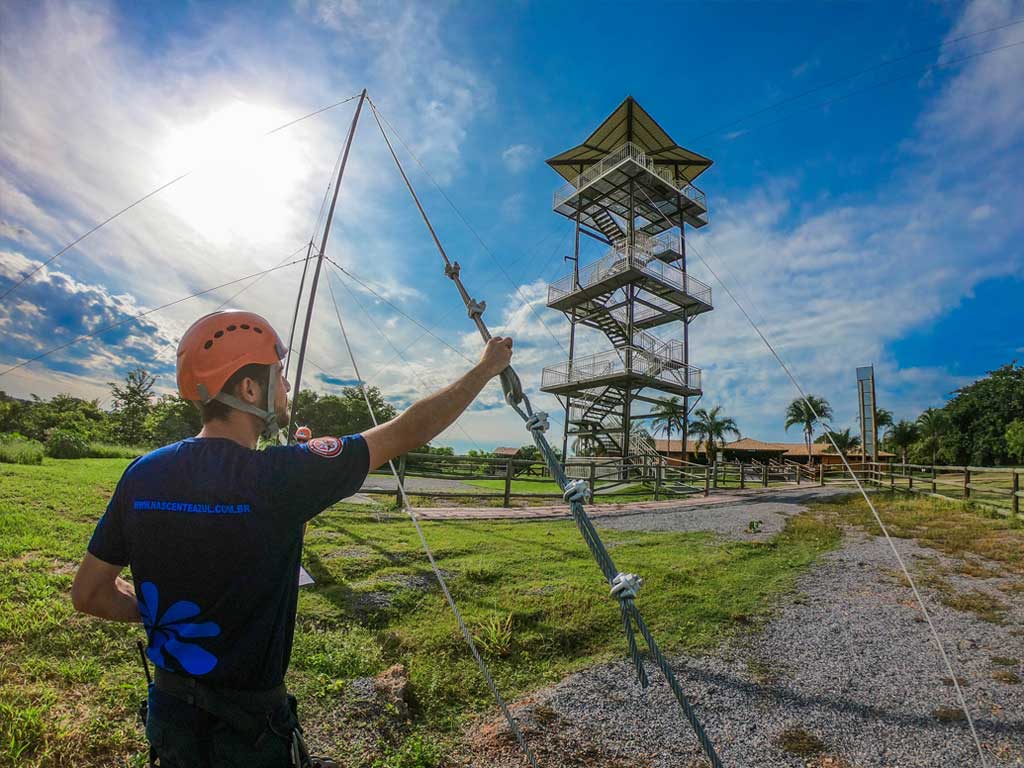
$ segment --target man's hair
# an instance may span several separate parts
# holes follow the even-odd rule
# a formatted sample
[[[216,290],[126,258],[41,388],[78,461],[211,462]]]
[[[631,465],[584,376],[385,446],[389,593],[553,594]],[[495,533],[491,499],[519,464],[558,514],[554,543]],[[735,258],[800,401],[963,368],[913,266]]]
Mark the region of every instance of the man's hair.
[[[264,409],[268,409],[267,399],[271,366],[262,364],[248,364],[237,371],[226,381],[222,389],[225,393],[237,396],[237,389],[245,378],[251,378],[260,384],[263,389],[263,401],[256,406]],[[204,424],[216,420],[227,420],[231,411],[231,407],[215,399],[205,403],[197,403]]]

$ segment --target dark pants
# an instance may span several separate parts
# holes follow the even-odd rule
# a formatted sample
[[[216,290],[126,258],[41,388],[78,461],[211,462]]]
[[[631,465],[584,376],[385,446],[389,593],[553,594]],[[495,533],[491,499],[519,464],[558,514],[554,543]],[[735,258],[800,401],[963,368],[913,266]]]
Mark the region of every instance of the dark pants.
[[[147,738],[159,757],[158,765],[164,768],[285,768],[291,765],[288,743],[268,729],[261,735],[240,732],[212,715],[200,709],[150,686],[146,732]],[[273,723],[284,726],[295,721],[287,703],[272,714]]]

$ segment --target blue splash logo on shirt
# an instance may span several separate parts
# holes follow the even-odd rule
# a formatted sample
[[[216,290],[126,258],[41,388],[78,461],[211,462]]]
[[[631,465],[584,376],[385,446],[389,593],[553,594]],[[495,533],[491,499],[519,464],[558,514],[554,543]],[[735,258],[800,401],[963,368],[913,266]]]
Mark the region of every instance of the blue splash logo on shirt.
[[[202,675],[211,671],[217,664],[217,657],[195,643],[188,641],[194,638],[215,637],[220,634],[220,626],[214,622],[195,623],[187,621],[200,613],[199,605],[189,601],[174,602],[161,616],[159,612],[159,597],[156,585],[148,581],[141,584],[141,595],[138,599],[140,613],[149,638],[149,647],[145,653],[155,665],[165,669],[169,669],[165,654],[175,659],[189,675]]]

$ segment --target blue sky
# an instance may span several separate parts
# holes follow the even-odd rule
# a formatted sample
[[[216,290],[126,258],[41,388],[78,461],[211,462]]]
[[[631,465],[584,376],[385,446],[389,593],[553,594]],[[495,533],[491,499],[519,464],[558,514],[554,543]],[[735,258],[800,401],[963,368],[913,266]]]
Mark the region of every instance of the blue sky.
[[[1024,46],[986,52],[1024,39],[1022,2],[867,4],[366,3],[355,0],[298,0],[291,4],[51,3],[4,5],[0,29],[0,289],[105,216],[188,168],[196,173],[117,220],[40,272],[0,306],[0,363],[4,367],[136,312],[274,265],[309,240],[354,101],[260,141],[262,132],[368,87],[372,98],[489,247],[485,250],[413,161],[402,155],[444,242],[496,332],[516,336],[518,369],[534,391],[543,365],[562,360],[568,323],[544,305],[545,285],[566,272],[572,225],[550,211],[551,193],[561,182],[542,160],[581,141],[626,95],[632,94],[678,142],[716,161],[699,183],[708,196],[712,224],[691,237],[691,270],[714,288],[716,310],[693,323],[691,361],[704,370],[705,403],[722,404],[748,437],[785,440],[782,412],[795,393],[700,259],[702,255],[759,321],[806,388],[832,401],[838,426],[854,426],[855,366],[875,363],[881,405],[908,419],[986,371],[1024,355],[1023,303],[1024,155]],[[429,326],[458,351],[437,342],[356,283],[330,276],[364,376],[402,405],[451,379],[480,346],[368,115],[363,114],[328,253],[403,311]],[[161,388],[173,387],[173,344],[191,320],[233,296],[240,284],[179,305],[0,377],[0,388],[15,394],[69,392],[106,399],[106,382],[139,363],[158,373]],[[325,283],[318,297],[306,382],[326,392],[354,380]],[[493,386],[443,439],[462,449],[528,441]],[[261,280],[232,303],[263,312],[284,332],[289,324],[299,268],[289,266]],[[802,92],[878,64],[872,71],[794,100]],[[586,244],[583,261],[600,258],[600,248]],[[793,98],[750,119],[740,117]]]

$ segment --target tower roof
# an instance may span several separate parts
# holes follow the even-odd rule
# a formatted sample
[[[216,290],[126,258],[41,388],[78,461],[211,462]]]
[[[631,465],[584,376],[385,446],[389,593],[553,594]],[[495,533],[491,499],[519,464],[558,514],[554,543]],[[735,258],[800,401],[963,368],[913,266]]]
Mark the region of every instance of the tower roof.
[[[581,172],[627,142],[637,144],[658,165],[674,167],[678,165],[680,173],[691,182],[713,163],[710,159],[679,146],[633,97],[629,95],[584,142],[545,161],[568,181],[574,181]]]

